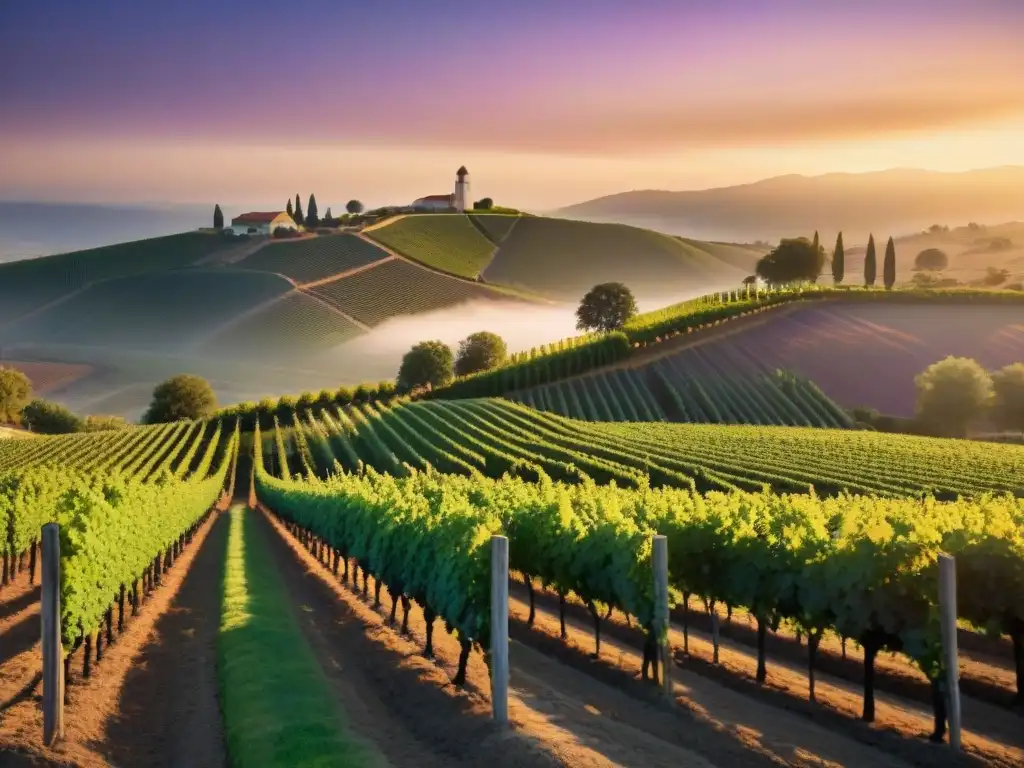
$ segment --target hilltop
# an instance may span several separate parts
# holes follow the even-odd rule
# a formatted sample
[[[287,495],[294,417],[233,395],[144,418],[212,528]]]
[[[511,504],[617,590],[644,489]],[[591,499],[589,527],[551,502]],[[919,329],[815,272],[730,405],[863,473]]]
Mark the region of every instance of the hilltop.
[[[774,241],[801,232],[821,231],[825,242],[841,229],[847,234],[847,243],[864,242],[870,232],[884,236],[920,231],[936,223],[952,225],[1012,221],[1024,217],[1024,167],[1002,167],[955,173],[897,169],[862,174],[834,173],[811,177],[788,175],[730,187],[689,191],[639,190],[610,195],[562,208],[557,214],[578,219],[628,223],[668,232],[710,239],[765,240]]]

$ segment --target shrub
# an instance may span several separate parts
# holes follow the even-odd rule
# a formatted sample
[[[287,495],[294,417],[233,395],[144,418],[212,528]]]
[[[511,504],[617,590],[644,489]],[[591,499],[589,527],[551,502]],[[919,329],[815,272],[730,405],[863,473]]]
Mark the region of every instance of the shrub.
[[[472,334],[462,341],[456,358],[454,370],[457,376],[463,376],[495,368],[503,364],[507,358],[507,347],[503,339],[495,333],[481,331]]]
[[[991,266],[987,268],[985,276],[981,279],[981,283],[986,286],[993,287],[1004,283],[1009,279],[1010,275],[1008,270]]]
[[[181,420],[204,419],[211,417],[217,409],[216,397],[210,384],[203,378],[188,374],[182,374],[171,378],[157,386],[154,390],[152,403],[143,419],[145,423],[154,424]]]
[[[31,431],[42,434],[64,434],[83,431],[85,427],[85,421],[62,405],[37,398],[27,404],[22,413],[22,418],[25,424]]]
[[[124,417],[112,415],[88,415],[85,419],[85,431],[90,432],[122,429],[128,427],[128,422]]]
[[[992,381],[994,396],[992,404],[993,408],[993,420],[997,428],[1024,432],[1024,363],[1016,363],[1003,368],[992,375]]]
[[[345,406],[350,404],[353,400],[353,391],[349,388],[342,385],[335,394],[335,400],[338,405]]]
[[[947,255],[941,250],[937,248],[930,248],[922,251],[916,256],[914,269],[918,271],[942,271],[948,267],[949,260]]]
[[[276,239],[287,239],[300,237],[300,233],[295,229],[287,227],[276,227],[273,232],[273,237]]]

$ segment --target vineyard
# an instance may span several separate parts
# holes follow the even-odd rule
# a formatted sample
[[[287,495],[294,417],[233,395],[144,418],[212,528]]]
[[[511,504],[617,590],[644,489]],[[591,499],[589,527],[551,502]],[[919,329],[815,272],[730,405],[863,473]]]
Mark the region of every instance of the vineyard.
[[[557,298],[575,302],[597,283],[616,281],[625,282],[638,297],[663,296],[697,286],[720,284],[737,285],[749,273],[721,260],[708,251],[656,232],[616,224],[598,224],[540,217],[521,217],[483,274],[488,282],[520,287]]]
[[[703,369],[696,376],[691,368],[686,374],[674,367],[670,358],[643,369],[629,368],[607,371],[570,379],[512,394],[510,398],[536,409],[587,421],[612,422],[636,422],[659,421],[842,428],[850,426],[850,418],[811,382],[782,372],[725,376]]]
[[[221,249],[232,245],[230,240],[215,235],[199,233],[186,233],[34,259],[0,265],[0,323],[9,322],[91,282],[189,266]]]
[[[400,259],[394,259],[345,278],[311,287],[309,291],[368,326],[379,325],[391,317],[439,310],[473,300],[514,300],[511,296],[477,284],[446,276]]]
[[[289,357],[316,352],[336,346],[360,335],[363,331],[358,326],[306,294],[296,291],[237,322],[233,323],[203,343],[197,351],[201,354],[214,354],[243,359],[260,359],[268,349],[273,349],[275,355]]]
[[[146,349],[152,346],[180,349],[209,329],[248,309],[291,289],[285,279],[266,273],[235,271],[225,269],[191,269],[148,274],[109,280],[95,285],[38,315],[12,325],[3,331],[4,338],[19,342],[74,344]]]
[[[507,214],[491,214],[469,213],[470,221],[482,231],[486,238],[496,245],[500,245],[513,229],[521,217]]]
[[[367,235],[393,251],[435,269],[464,278],[475,279],[490,260],[495,247],[472,223],[467,215],[443,214],[416,214],[402,217],[385,226],[374,229]]]
[[[283,274],[300,284],[312,282],[368,265],[388,257],[387,253],[361,238],[350,234],[336,234],[289,242],[270,243],[236,264],[240,268]]]
[[[495,402],[413,405],[383,410],[367,406],[306,419],[256,442],[256,492],[277,514],[332,553],[345,581],[370,574],[392,594],[422,605],[429,628],[436,616],[457,632],[464,650],[457,681],[472,647],[488,638],[487,539],[497,531],[509,537],[510,567],[525,576],[533,606],[535,579],[557,596],[564,634],[567,596],[574,595],[591,612],[599,654],[602,624],[614,609],[647,629],[644,675],[652,655],[651,535],[667,535],[673,602],[685,608],[696,598],[711,616],[717,654],[716,603],[749,612],[757,621],[759,681],[766,673],[764,634],[784,623],[809,636],[813,700],[814,649],[826,632],[859,640],[869,669],[882,649],[904,653],[936,687],[942,672],[937,615],[937,555],[945,551],[957,557],[960,586],[959,616],[977,626],[997,627],[1021,641],[1020,590],[1024,504],[1005,480],[1024,477],[1024,451],[998,446],[853,433],[759,427],[615,426],[577,428],[555,417],[526,418],[527,410]],[[861,479],[846,488],[883,495],[796,495],[732,489],[695,495],[671,461],[654,454],[660,445],[663,454],[699,460],[699,450],[735,457],[753,453],[749,465],[771,468],[776,462],[802,467],[834,487],[843,475]],[[934,483],[981,495],[948,501],[913,499],[909,482]],[[874,689],[866,676],[864,718],[874,719]],[[630,456],[650,470],[650,485],[629,465]],[[740,461],[733,468],[753,480],[760,471]],[[585,472],[614,477],[619,482],[597,485]],[[623,464],[610,461],[612,445]]]

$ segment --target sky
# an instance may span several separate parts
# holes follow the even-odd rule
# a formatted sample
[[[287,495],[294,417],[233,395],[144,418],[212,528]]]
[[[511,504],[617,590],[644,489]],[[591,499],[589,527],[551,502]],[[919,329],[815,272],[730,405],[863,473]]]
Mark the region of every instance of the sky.
[[[630,189],[702,189],[790,173],[860,172],[902,166],[952,171],[1024,163],[1024,3],[1019,0],[683,0],[517,0],[511,4],[447,0],[350,3],[339,0],[181,0],[159,3],[118,0],[52,0],[46,3],[0,2],[0,200],[212,204],[280,208],[288,197],[315,192],[322,209],[357,197],[369,206],[407,203],[422,195],[450,192],[458,166],[469,167],[473,195],[536,212]]]

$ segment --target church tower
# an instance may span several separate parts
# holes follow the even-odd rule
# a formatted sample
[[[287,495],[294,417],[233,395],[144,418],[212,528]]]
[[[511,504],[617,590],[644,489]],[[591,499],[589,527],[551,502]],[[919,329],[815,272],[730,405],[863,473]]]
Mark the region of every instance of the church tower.
[[[470,193],[470,184],[468,172],[464,165],[457,170],[457,178],[455,186],[454,202],[454,206],[457,211],[463,212],[467,209],[472,207]]]

